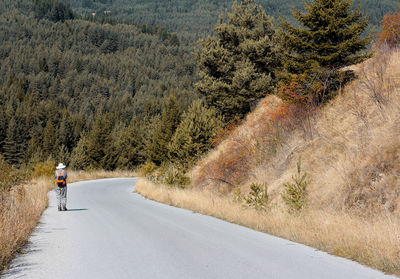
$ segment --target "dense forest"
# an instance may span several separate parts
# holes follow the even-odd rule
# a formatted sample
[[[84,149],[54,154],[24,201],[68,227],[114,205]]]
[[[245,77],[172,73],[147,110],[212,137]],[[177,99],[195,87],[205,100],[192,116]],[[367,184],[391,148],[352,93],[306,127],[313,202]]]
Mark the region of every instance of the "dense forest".
[[[142,24],[157,25],[161,26],[172,32],[176,32],[181,36],[189,39],[193,41],[205,36],[212,32],[214,26],[218,19],[219,15],[225,11],[225,9],[231,10],[234,0],[181,0],[169,1],[147,0],[148,1],[136,0],[129,1],[121,0],[62,0],[84,15],[91,16],[94,11],[97,17],[111,16],[120,18],[129,22]],[[398,0],[355,0],[354,5],[362,4],[362,9],[370,19],[371,24],[377,26],[385,14],[398,8]],[[292,7],[303,9],[303,0],[258,0],[257,3],[262,5],[267,14],[276,18],[280,16],[291,19],[291,13]]]
[[[7,162],[16,165],[33,165],[46,160],[61,161],[76,169],[97,169],[135,168],[146,163],[151,168],[172,164],[185,170],[215,143],[227,121],[236,121],[244,116],[267,94],[278,93],[278,70],[292,77],[295,73],[285,66],[281,44],[276,23],[270,15],[286,14],[290,12],[289,6],[299,2],[262,1],[262,8],[250,0],[231,6],[232,1],[182,1],[157,3],[150,1],[142,2],[112,1],[0,0],[0,154]],[[369,26],[362,14],[362,8],[372,12],[375,24],[387,10],[394,7],[395,1],[388,0],[379,2],[365,1],[360,12],[356,12],[351,20],[356,29],[348,29],[344,38],[358,45],[351,50],[341,49],[346,43],[333,50],[332,56],[341,51],[341,59],[364,49],[370,42],[370,38],[359,41]],[[312,77],[313,82],[322,80],[323,68],[334,66],[328,73],[334,90],[337,82],[331,78],[341,66],[352,64],[326,57],[327,66],[314,57],[316,52],[321,51],[321,57],[327,54],[322,50],[302,50],[294,48],[292,52],[305,52],[309,72],[318,74],[319,78]],[[231,9],[218,22],[217,17],[223,8]],[[193,47],[193,40],[208,34],[213,35],[200,41]],[[291,30],[298,30],[289,26],[293,20],[289,16],[285,25]],[[350,7],[346,7],[340,16],[347,18]],[[317,83],[314,87],[326,88],[326,84]],[[323,46],[328,37],[321,40]],[[287,88],[280,82],[281,88]]]
[[[156,28],[143,30],[134,25],[118,24],[101,24],[80,19],[66,6],[55,1],[20,1],[9,0],[0,2],[0,151],[9,163],[18,164],[44,160],[48,158],[59,159],[68,162],[73,148],[85,139],[89,141],[83,147],[97,149],[101,154],[75,163],[77,167],[100,166],[111,169],[117,166],[126,167],[142,163],[145,159],[143,154],[126,154],[129,158],[123,159],[121,152],[136,150],[140,153],[140,148],[136,149],[131,146],[120,147],[123,151],[105,152],[104,149],[113,148],[128,128],[137,129],[128,140],[136,143],[149,138],[148,133],[157,122],[169,95],[174,94],[180,107],[184,109],[197,97],[191,88],[195,75],[195,65],[188,50],[181,46],[177,38]],[[118,161],[114,158],[103,159],[105,153],[109,154],[119,152]],[[98,136],[96,132],[104,135],[104,139]],[[136,136],[139,140],[131,139]]]

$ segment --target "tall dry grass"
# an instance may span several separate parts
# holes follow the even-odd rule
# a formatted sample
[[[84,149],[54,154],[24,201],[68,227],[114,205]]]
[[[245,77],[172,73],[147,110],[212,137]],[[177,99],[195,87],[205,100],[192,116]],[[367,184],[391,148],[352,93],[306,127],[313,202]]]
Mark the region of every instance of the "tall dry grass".
[[[222,219],[260,231],[275,235],[325,251],[332,254],[348,258],[377,269],[400,276],[400,220],[392,216],[381,216],[381,218],[365,219],[343,212],[337,212],[317,210],[311,210],[295,216],[290,214],[278,207],[266,212],[246,207],[233,201],[231,196],[223,195],[207,189],[187,189],[171,188],[161,185],[157,185],[145,179],[140,179],[135,186],[137,192],[148,198],[174,206],[188,209]]]
[[[72,170],[68,170],[68,183],[71,183],[86,180],[91,180],[105,178],[131,177],[136,177],[137,173],[134,171],[122,170],[108,171],[104,170],[82,171]]]
[[[47,192],[53,187],[53,183],[48,179],[43,178],[30,182],[32,183],[12,187],[10,191],[0,191],[0,270],[1,272],[11,260],[13,256],[26,242],[31,232],[37,224],[42,212],[46,208],[48,201],[47,196]]]

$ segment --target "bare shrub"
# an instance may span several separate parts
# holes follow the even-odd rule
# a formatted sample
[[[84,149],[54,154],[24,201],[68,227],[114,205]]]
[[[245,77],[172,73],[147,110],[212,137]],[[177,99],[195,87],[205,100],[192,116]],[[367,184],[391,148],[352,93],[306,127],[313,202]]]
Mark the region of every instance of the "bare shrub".
[[[377,42],[379,46],[385,45],[391,48],[393,48],[399,45],[400,43],[400,11],[396,11],[398,12],[390,13],[386,14],[383,19],[382,22],[383,29],[377,34],[378,38]]]
[[[385,108],[388,104],[395,87],[392,81],[388,77],[387,71],[389,62],[390,60],[391,52],[386,49],[382,48],[377,51],[374,58],[369,61],[361,66],[359,72],[359,89],[367,95],[379,109],[383,117],[387,116],[384,114]]]

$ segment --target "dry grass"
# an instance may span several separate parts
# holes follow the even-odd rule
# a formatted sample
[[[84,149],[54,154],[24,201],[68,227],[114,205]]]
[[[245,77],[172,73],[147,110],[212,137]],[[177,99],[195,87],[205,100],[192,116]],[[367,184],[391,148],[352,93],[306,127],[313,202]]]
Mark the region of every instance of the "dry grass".
[[[108,178],[129,177],[136,177],[137,173],[134,171],[117,170],[113,171],[98,170],[88,171],[82,171],[68,170],[68,183],[71,183],[86,180],[91,180],[104,178]]]
[[[268,213],[249,208],[245,208],[240,204],[234,202],[230,196],[223,196],[210,190],[170,188],[160,185],[156,185],[144,179],[140,179],[136,184],[136,191],[147,198],[178,207],[185,208],[222,219],[268,233],[311,246],[329,253],[348,258],[389,273],[400,275],[400,220],[391,216],[381,216],[380,218],[367,220],[350,214],[326,211],[309,211],[297,216],[293,216],[278,208],[273,208]]]
[[[26,242],[31,232],[37,224],[42,212],[46,208],[48,200],[47,197],[47,192],[53,187],[53,183],[48,179],[38,179],[29,184],[15,186],[9,191],[0,192],[0,226],[1,230],[0,237],[0,272],[10,262],[13,256]]]

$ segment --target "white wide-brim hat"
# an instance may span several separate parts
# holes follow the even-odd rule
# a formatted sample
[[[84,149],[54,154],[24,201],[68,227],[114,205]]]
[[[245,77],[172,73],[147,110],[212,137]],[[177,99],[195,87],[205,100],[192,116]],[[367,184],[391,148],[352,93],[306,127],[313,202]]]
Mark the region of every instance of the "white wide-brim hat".
[[[58,169],[64,169],[66,167],[63,163],[59,163],[59,165],[55,168]]]

